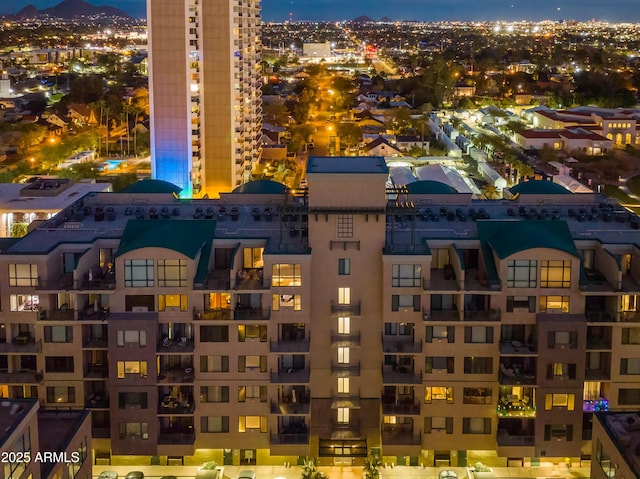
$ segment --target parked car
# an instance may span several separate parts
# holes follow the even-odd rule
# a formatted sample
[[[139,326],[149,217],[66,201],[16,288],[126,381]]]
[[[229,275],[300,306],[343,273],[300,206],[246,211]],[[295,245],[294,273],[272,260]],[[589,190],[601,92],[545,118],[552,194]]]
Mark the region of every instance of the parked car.
[[[114,471],[104,471],[99,474],[98,479],[118,479],[118,473]]]
[[[130,471],[125,477],[125,479],[144,479],[144,473],[141,471]]]
[[[441,470],[439,474],[439,479],[457,479],[458,477],[455,471],[449,470]]]

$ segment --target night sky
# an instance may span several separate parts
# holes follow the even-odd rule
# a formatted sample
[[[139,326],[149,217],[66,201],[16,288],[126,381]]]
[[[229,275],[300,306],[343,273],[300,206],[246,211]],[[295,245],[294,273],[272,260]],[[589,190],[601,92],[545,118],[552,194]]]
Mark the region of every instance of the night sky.
[[[366,2],[355,0],[262,0],[263,10],[263,19],[267,21],[282,21],[288,19],[291,11],[293,20],[348,20],[363,15],[376,19],[386,16],[394,20],[528,20],[558,20],[565,19],[586,20],[595,19],[599,20],[640,22],[640,0],[450,0],[370,0]],[[108,4],[122,9],[134,16],[143,18],[145,10],[145,0],[90,0],[94,4]],[[61,0],[15,0],[7,3],[3,0],[0,9],[0,13],[15,13],[27,4],[32,4],[41,9],[60,3]]]

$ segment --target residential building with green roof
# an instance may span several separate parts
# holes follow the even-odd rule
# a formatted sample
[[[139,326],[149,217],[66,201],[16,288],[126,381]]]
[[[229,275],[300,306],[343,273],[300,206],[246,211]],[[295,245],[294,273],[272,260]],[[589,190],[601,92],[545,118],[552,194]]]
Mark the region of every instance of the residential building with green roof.
[[[233,465],[297,463],[299,457],[319,457],[321,464],[362,464],[370,452],[379,452],[388,464],[465,466],[480,461],[499,467],[515,460],[524,465],[581,460],[589,456],[593,411],[636,410],[640,407],[640,220],[614,202],[595,194],[556,194],[555,187],[539,184],[525,187],[511,200],[477,200],[429,180],[408,187],[386,188],[389,172],[380,157],[310,158],[305,190],[291,190],[272,182],[248,183],[215,199],[181,200],[172,187],[136,187],[121,193],[91,193],[18,240],[3,243],[0,258],[0,324],[0,389],[5,397],[36,396],[44,408],[85,408],[91,411],[94,457],[114,462],[162,463],[177,457],[194,466],[206,459]]]

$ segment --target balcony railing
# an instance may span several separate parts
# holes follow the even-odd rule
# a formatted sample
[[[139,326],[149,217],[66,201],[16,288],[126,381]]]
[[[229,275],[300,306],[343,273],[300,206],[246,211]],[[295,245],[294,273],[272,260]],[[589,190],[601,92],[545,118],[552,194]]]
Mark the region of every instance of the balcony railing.
[[[269,320],[271,311],[270,310],[254,309],[234,309],[233,312],[233,320]]]
[[[309,433],[281,433],[279,434],[271,434],[270,440],[272,444],[309,444]]]
[[[195,441],[195,434],[192,429],[190,433],[186,428],[184,432],[173,432],[175,431],[161,429],[158,438],[158,444],[166,445],[177,444],[193,444]]]
[[[422,384],[422,374],[414,374],[412,370],[407,369],[406,371],[402,371],[402,366],[398,370],[392,371],[383,371],[383,383],[388,384]]]
[[[83,339],[83,348],[90,349],[104,349],[108,347],[108,342],[107,338],[101,337],[88,337]]]
[[[165,338],[159,341],[157,347],[157,353],[186,353],[193,352],[194,344],[193,338],[187,337],[173,338],[175,339],[171,340],[165,337]]]
[[[217,310],[194,310],[193,319],[196,320],[231,320],[233,316],[231,309],[219,309]]]
[[[304,384],[309,382],[310,373],[308,369],[292,370],[294,369],[280,369],[276,371],[272,371],[270,375],[271,383],[292,384]]]
[[[108,367],[104,366],[99,366],[93,365],[86,368],[84,374],[84,379],[99,379],[108,378]]]
[[[460,317],[460,313],[456,310],[423,310],[423,321],[459,321]]]
[[[397,402],[387,402],[383,399],[382,409],[384,414],[401,415],[415,415],[420,414],[420,403],[410,399],[406,401],[400,400]]]
[[[13,372],[0,372],[0,383],[11,384],[38,384],[42,382],[43,378],[42,372],[38,372],[31,370],[23,370],[25,371]]]
[[[309,349],[310,341],[308,340],[291,341],[281,340],[276,341],[270,341],[270,352],[275,353],[308,353]]]
[[[497,410],[497,414],[498,418],[511,417],[532,418],[536,418],[536,407],[529,402],[531,401],[515,400],[509,400],[506,398],[501,398],[498,403]]]
[[[63,308],[65,309],[54,309],[50,310],[42,309],[40,311],[40,320],[59,321],[73,321],[75,317],[75,310],[71,309]]]
[[[478,311],[464,311],[464,321],[499,321],[501,317],[501,309],[490,309],[492,310]]]
[[[353,376],[360,376],[360,364],[355,365],[347,364],[341,364],[333,363],[332,366],[332,374],[340,377]]]
[[[331,301],[331,314],[349,314],[353,316],[360,316],[361,312],[361,304],[359,300],[357,303],[347,304],[338,304]]]
[[[535,446],[535,436],[531,435],[512,435],[505,431],[498,431],[497,436],[497,440],[498,446]]]
[[[193,368],[189,367],[183,368],[170,369],[164,370],[161,365],[161,373],[158,375],[157,380],[158,383],[167,384],[171,384],[192,383],[194,380],[194,375]]]
[[[382,436],[382,441],[383,445],[422,445],[422,433],[414,434],[412,430],[407,430],[399,428],[400,429],[392,429],[383,431]]]
[[[0,353],[40,353],[42,349],[42,340],[35,340],[30,336],[26,337],[16,336],[11,343],[0,343]]]
[[[526,344],[520,341],[501,341],[499,345],[500,355],[516,355],[532,355],[537,353],[535,344]]]
[[[416,343],[412,341],[406,341],[392,340],[387,337],[383,337],[383,351],[386,353],[398,352],[399,353],[422,353],[422,343]]]
[[[308,401],[302,402],[284,402],[280,401],[279,403],[271,402],[270,407],[272,414],[294,415],[305,414],[309,414],[310,410],[310,404]]]
[[[333,333],[331,341],[333,346],[348,346],[355,347],[360,346],[361,337],[359,333],[351,334],[337,334]]]
[[[91,394],[85,398],[85,408],[90,409],[104,409],[109,408],[109,401],[108,394],[103,393],[101,394],[97,394],[93,393],[95,394]]]
[[[193,414],[195,409],[195,405],[193,401],[189,402],[181,402],[176,399],[167,396],[163,400],[159,401],[157,413],[160,415],[188,415]]]
[[[38,278],[36,288],[36,290],[41,291],[50,291],[69,290],[73,289],[73,275],[70,273],[66,273],[57,278],[52,279]]]

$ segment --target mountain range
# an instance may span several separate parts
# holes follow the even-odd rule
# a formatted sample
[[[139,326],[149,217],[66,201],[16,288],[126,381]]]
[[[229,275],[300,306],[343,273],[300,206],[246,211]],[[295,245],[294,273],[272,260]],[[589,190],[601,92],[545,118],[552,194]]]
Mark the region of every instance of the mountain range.
[[[89,3],[83,0],[65,0],[60,3],[52,7],[44,9],[39,9],[33,5],[28,5],[19,11],[14,17],[18,19],[42,17],[44,16],[67,19],[72,19],[78,17],[88,17],[101,15],[104,16],[115,16],[125,18],[131,18],[129,14],[115,7],[105,5],[97,6]]]

